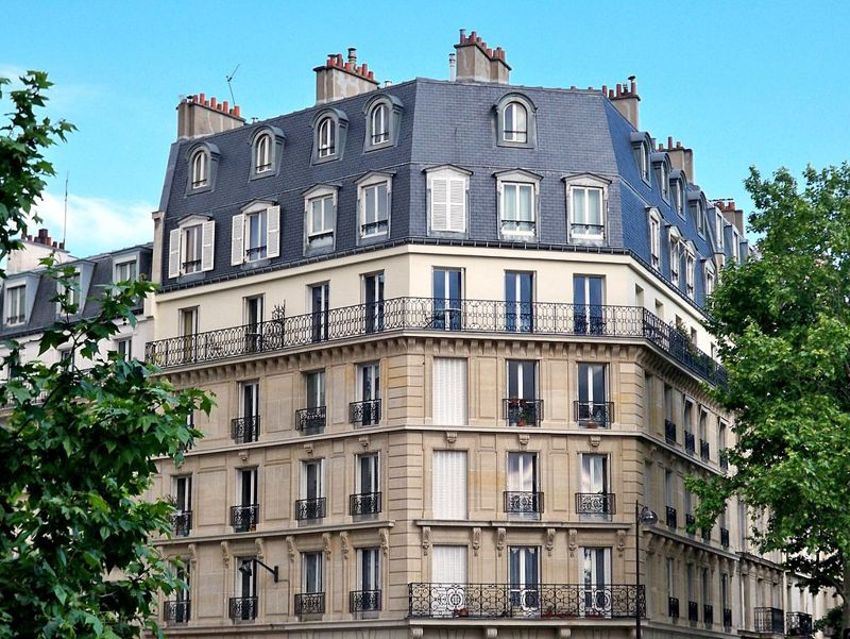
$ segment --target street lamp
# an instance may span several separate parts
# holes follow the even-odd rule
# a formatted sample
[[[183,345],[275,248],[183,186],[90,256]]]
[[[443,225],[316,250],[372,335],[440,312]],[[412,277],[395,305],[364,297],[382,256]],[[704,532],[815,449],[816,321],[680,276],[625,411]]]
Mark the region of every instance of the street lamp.
[[[636,543],[635,558],[635,582],[636,586],[635,599],[635,639],[642,639],[641,617],[640,594],[640,525],[643,524],[649,526],[656,524],[658,520],[658,516],[652,509],[645,505],[641,505],[636,499],[635,504],[635,539]]]
[[[275,583],[277,583],[279,577],[278,572],[278,566],[270,567],[255,557],[242,563],[238,568],[239,572],[246,576],[251,576],[255,570],[254,566],[258,564],[264,568],[272,574]]]

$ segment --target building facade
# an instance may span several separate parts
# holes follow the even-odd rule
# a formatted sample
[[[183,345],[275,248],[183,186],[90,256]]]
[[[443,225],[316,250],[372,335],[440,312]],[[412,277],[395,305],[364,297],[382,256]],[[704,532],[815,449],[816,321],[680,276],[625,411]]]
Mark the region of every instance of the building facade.
[[[187,588],[161,604],[167,635],[175,637],[630,637],[640,616],[645,637],[805,635],[825,604],[801,596],[776,557],[761,557],[749,550],[747,506],[735,502],[712,530],[692,530],[694,500],[684,488],[684,476],[728,472],[722,450],[732,443],[731,421],[713,402],[706,388],[724,381],[701,310],[724,265],[748,255],[741,213],[731,202],[710,200],[694,182],[693,151],[670,139],[661,145],[639,127],[635,81],[610,89],[552,89],[511,85],[505,52],[461,31],[448,81],[422,79],[381,87],[353,49],[318,66],[315,106],[248,125],[235,106],[194,95],[178,105],[178,139],[171,148],[160,208],[154,215],[153,278],[162,285],[155,304],[155,337],[144,354],[179,386],[196,386],[214,393],[217,404],[210,416],[194,416],[204,434],[179,466],[162,459],[152,496],[172,496],[177,506],[172,537],[156,541],[167,556],[183,558]],[[642,527],[636,562],[635,513],[639,503],[658,513],[658,523]]]

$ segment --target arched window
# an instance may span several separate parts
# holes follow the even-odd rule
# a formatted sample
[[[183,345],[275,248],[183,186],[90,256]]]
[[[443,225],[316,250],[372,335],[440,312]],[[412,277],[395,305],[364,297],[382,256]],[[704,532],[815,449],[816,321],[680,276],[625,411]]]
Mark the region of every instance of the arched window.
[[[208,160],[206,151],[200,148],[192,157],[191,164],[192,184],[192,188],[198,188],[208,185]]]
[[[389,116],[387,104],[382,102],[377,104],[372,110],[370,115],[371,141],[372,145],[378,145],[389,141]]]
[[[273,168],[272,143],[271,136],[267,134],[263,134],[256,139],[255,146],[255,172],[258,173],[269,171]]]
[[[503,121],[503,140],[507,142],[524,143],[528,143],[528,111],[524,105],[516,101],[511,101],[505,107]]]
[[[323,158],[333,156],[336,152],[336,126],[334,120],[329,116],[321,120],[318,127],[318,157]]]

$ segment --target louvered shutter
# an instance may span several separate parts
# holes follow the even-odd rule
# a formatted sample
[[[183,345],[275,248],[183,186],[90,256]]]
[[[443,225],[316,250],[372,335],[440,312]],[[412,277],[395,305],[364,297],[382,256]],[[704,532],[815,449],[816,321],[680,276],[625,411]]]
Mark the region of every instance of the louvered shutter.
[[[467,372],[466,360],[457,358],[435,358],[433,369],[433,392],[432,415],[433,423],[439,425],[465,425],[467,420],[466,412],[467,402]]]
[[[450,179],[449,184],[448,230],[458,232],[465,232],[465,213],[466,197],[465,180],[461,179]]]
[[[267,257],[272,258],[280,256],[280,205],[275,205],[267,208],[267,234],[266,239],[267,253]]]
[[[203,222],[202,233],[202,260],[201,267],[202,271],[211,271],[214,267],[214,253],[215,231],[215,221]]]
[[[432,516],[437,519],[445,519],[459,520],[467,518],[467,455],[465,451],[434,451],[432,461]]]
[[[171,230],[169,234],[168,267],[168,274],[169,278],[175,278],[180,276],[180,244],[181,240],[180,235],[180,228]]]
[[[448,186],[449,180],[442,178],[434,178],[431,182],[431,229],[435,231],[444,231],[448,230]]]
[[[244,223],[245,217],[243,214],[233,215],[232,222],[231,247],[231,265],[236,266],[241,265],[244,261],[245,252],[244,247]]]

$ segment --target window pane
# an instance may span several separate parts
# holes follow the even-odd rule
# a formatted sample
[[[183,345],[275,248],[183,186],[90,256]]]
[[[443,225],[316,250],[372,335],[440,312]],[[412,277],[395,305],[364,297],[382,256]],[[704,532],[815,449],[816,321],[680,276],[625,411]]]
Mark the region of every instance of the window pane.
[[[602,225],[602,206],[601,189],[587,189],[587,224]]]
[[[504,194],[503,198],[504,200],[504,219],[507,220],[513,221],[517,219],[516,202],[516,186],[511,184],[506,184],[503,186]]]
[[[573,188],[573,208],[574,222],[577,224],[584,224],[586,219],[585,212],[585,190],[580,188]]]
[[[519,219],[523,221],[533,221],[532,198],[532,185],[523,185],[519,187],[520,191],[520,209],[519,213],[520,215]]]
[[[388,208],[387,185],[385,182],[377,186],[377,208],[376,219],[379,221],[386,221],[388,218]]]
[[[372,186],[364,189],[365,201],[364,222],[367,224],[374,222],[376,219],[376,188]]]

